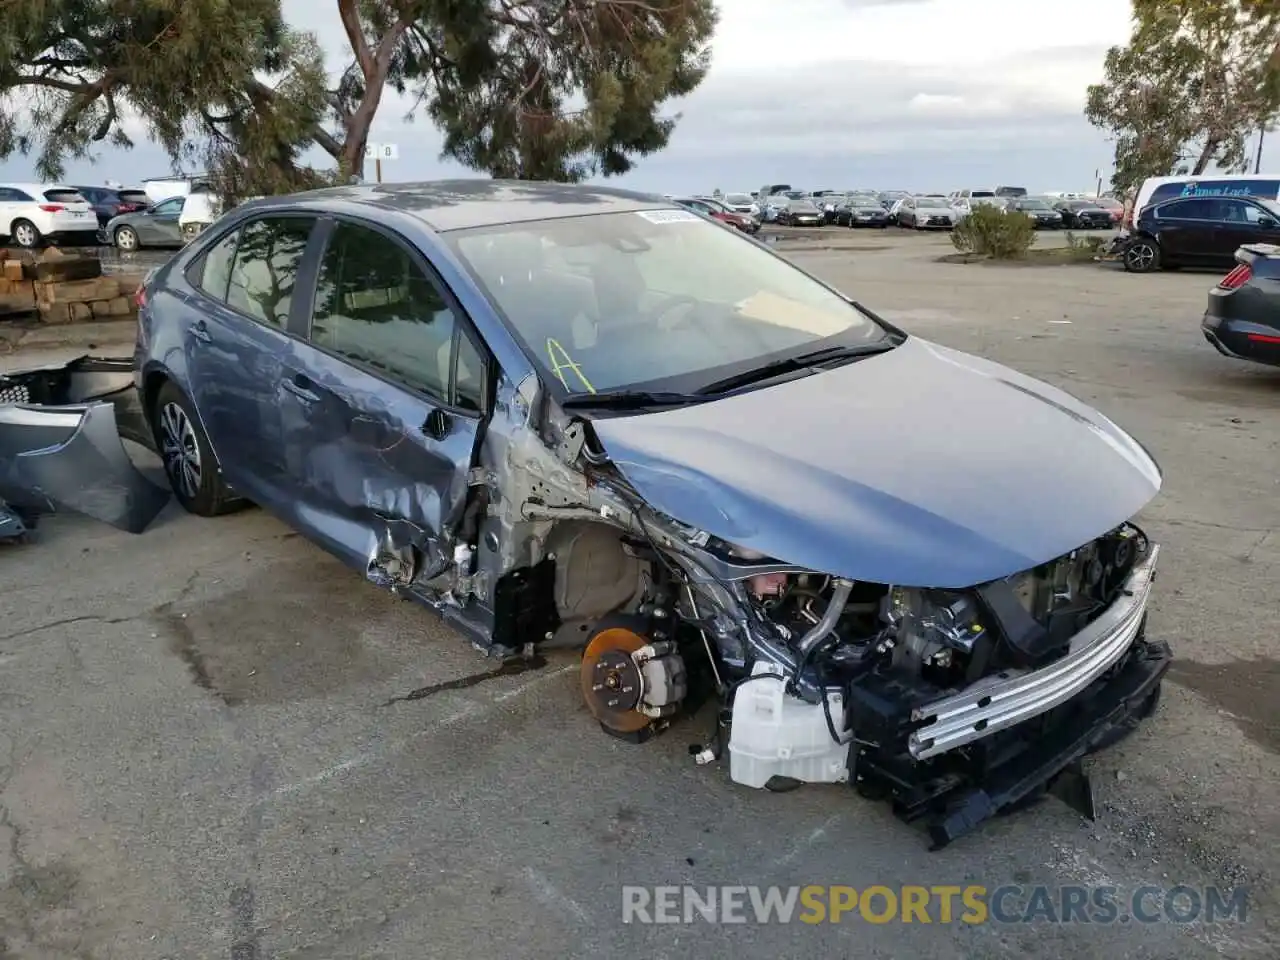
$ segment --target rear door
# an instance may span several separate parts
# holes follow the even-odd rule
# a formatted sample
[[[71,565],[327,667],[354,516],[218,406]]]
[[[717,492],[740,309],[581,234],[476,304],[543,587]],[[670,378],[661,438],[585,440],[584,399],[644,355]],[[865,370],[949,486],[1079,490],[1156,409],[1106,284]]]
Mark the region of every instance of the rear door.
[[[286,471],[281,411],[284,398],[286,362],[300,345],[294,333],[303,326],[304,316],[294,290],[304,269],[308,241],[317,224],[315,216],[278,214],[255,219],[219,238],[188,270],[188,279],[202,293],[188,314],[184,346],[190,393],[229,483],[252,500],[286,518],[293,513],[287,495],[292,485]]]
[[[1208,198],[1189,198],[1160,205],[1154,212],[1158,227],[1159,241],[1164,261],[1171,264],[1201,265],[1212,261],[1215,241],[1216,216],[1218,212],[1216,202]]]
[[[283,372],[285,390],[280,409],[285,437],[284,454],[293,486],[291,493],[308,527],[325,546],[378,579],[373,558],[386,539],[413,542],[431,568],[441,568],[452,559],[440,549],[441,535],[457,525],[466,502],[469,472],[475,460],[489,382],[487,353],[457,302],[420,251],[391,231],[359,220],[326,220],[306,338]]]

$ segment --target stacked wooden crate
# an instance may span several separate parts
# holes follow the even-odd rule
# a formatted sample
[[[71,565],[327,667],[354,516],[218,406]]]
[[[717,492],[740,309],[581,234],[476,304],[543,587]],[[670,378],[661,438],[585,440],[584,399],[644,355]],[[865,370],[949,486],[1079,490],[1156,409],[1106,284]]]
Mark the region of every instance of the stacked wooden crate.
[[[105,276],[98,258],[65,255],[55,248],[50,248],[36,259],[20,259],[0,251],[0,269],[5,280],[0,289],[0,303],[8,307],[9,312],[27,312],[37,310],[43,323],[56,324],[128,319],[136,314],[133,297],[141,281],[136,277]]]
[[[34,285],[32,279],[27,276],[24,262],[14,257],[4,250],[0,248],[0,315],[28,313],[35,309]]]

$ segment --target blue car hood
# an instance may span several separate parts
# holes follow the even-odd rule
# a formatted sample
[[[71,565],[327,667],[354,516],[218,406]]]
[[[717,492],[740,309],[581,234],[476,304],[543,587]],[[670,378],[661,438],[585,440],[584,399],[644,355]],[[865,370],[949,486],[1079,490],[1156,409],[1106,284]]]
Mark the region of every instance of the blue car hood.
[[[894,350],[791,381],[709,402],[634,416],[598,419],[592,424],[608,456],[641,496],[656,510],[725,540],[785,562],[853,579],[920,587],[967,587],[1015,574],[1078,548],[1131,518],[1160,491],[1161,472],[1146,450],[1106,417],[1053,387],[999,365],[912,337]]]

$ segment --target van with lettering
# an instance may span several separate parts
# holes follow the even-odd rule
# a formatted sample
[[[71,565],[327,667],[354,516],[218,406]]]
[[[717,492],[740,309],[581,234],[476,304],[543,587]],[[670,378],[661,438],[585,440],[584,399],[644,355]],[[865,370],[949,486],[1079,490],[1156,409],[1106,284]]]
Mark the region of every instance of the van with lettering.
[[[1144,180],[1124,224],[1125,228],[1131,228],[1134,221],[1144,208],[1168,200],[1185,197],[1213,197],[1228,196],[1251,197],[1270,200],[1280,199],[1280,175],[1236,175],[1150,177]]]

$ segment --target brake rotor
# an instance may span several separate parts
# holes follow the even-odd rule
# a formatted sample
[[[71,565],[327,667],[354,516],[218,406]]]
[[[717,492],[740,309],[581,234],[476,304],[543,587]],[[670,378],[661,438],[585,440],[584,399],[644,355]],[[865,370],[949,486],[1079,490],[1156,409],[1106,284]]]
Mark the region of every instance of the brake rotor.
[[[626,734],[639,732],[651,723],[651,718],[638,710],[643,696],[643,680],[639,669],[631,656],[649,643],[646,638],[628,629],[613,627],[601,631],[592,638],[585,651],[580,673],[582,693],[592,715],[609,730]]]

